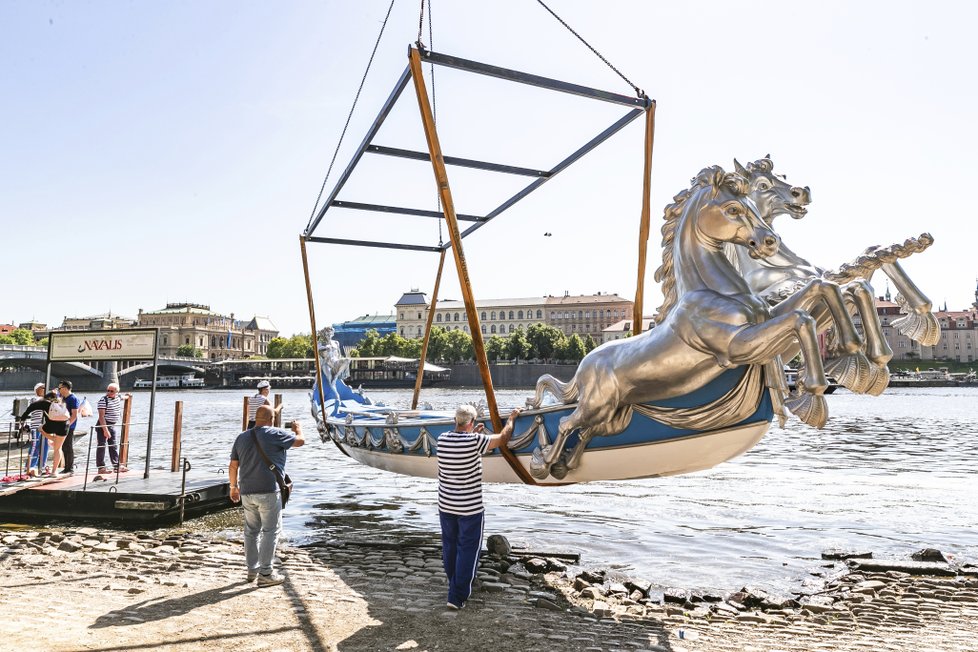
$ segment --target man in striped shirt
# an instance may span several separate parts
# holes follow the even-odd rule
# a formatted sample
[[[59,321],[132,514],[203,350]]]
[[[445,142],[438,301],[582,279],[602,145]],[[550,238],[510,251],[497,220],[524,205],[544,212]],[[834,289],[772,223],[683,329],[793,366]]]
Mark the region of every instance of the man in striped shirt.
[[[110,460],[115,470],[119,467],[119,454],[117,444],[123,408],[123,402],[119,395],[119,385],[115,383],[110,383],[107,388],[106,393],[97,403],[98,417],[96,431],[97,438],[96,461],[99,474],[109,473],[109,469],[105,466],[105,454],[107,448]]]
[[[256,424],[256,415],[259,408],[265,404],[273,408],[272,403],[269,397],[270,393],[270,382],[266,380],[260,380],[257,385],[258,394],[248,399],[248,414],[247,429],[254,428]],[[280,405],[275,412],[276,416],[280,412],[283,406]]]
[[[37,468],[37,474],[41,473],[45,468],[49,447],[49,441],[41,435],[44,413],[40,408],[30,413],[31,445],[27,468],[28,474],[33,469]],[[34,387],[35,395],[31,397],[32,402],[43,400],[46,389],[44,383],[37,383]]]
[[[510,414],[501,434],[485,433],[483,425],[474,423],[477,413],[472,405],[461,405],[455,412],[455,431],[440,434],[437,443],[438,483],[438,503],[443,552],[443,564],[449,583],[447,607],[451,609],[461,609],[470,595],[482,543],[484,519],[484,507],[482,501],[482,455],[497,447],[506,445],[512,435],[515,420],[521,411],[517,409]]]

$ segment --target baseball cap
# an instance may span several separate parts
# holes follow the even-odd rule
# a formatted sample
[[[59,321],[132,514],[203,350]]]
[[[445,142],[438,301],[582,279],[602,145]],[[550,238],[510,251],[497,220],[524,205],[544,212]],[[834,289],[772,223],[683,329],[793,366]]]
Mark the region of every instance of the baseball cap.
[[[259,381],[257,385],[257,389],[268,388],[270,387],[270,383],[266,380],[261,380],[263,381]]]
[[[46,384],[42,383],[37,383],[34,387],[35,392],[38,388],[44,388]]]

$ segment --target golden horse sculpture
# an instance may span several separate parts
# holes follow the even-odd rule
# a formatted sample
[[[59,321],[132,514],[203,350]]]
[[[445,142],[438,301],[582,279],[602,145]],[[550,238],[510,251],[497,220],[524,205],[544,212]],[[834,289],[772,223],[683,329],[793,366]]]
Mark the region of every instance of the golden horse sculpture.
[[[654,276],[663,285],[664,302],[656,314],[656,327],[635,337],[608,342],[593,350],[582,360],[573,379],[565,383],[547,374],[539,379],[529,407],[540,407],[549,393],[563,404],[577,403],[572,412],[560,420],[555,440],[535,450],[530,469],[536,478],[559,477],[578,466],[589,441],[596,436],[613,436],[626,428],[639,405],[685,395],[712,382],[728,368],[736,365],[767,366],[769,385],[781,374],[780,357],[800,346],[805,363],[799,378],[800,393],[786,401],[792,412],[814,427],[823,427],[828,415],[823,393],[828,385],[819,350],[815,314],[829,314],[845,360],[856,366],[864,365],[863,343],[852,322],[839,285],[820,277],[809,278],[803,287],[772,306],[754,291],[724,251],[727,244],[743,248],[751,259],[767,259],[777,254],[781,240],[763,219],[750,195],[750,179],[715,166],[704,169],[664,212],[662,264]],[[569,438],[576,432],[579,438],[569,455],[564,451]],[[714,412],[730,411],[731,405],[717,405]]]

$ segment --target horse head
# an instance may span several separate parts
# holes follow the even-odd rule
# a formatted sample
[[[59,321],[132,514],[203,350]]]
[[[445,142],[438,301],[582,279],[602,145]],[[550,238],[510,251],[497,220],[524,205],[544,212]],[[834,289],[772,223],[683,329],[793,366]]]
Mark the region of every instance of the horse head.
[[[766,157],[748,164],[746,168],[735,159],[735,171],[747,179],[750,185],[749,193],[764,220],[770,224],[777,215],[787,214],[796,219],[800,219],[807,214],[807,205],[812,201],[809,187],[793,186],[786,181],[784,176],[773,173],[773,163],[768,154]]]
[[[701,188],[693,194],[696,199],[690,206],[696,206],[695,228],[698,234],[718,243],[732,243],[745,247],[752,258],[767,258],[777,253],[781,239],[760,216],[760,211],[750,197],[751,183],[741,174],[725,172],[719,165],[704,169],[694,180],[694,187]]]

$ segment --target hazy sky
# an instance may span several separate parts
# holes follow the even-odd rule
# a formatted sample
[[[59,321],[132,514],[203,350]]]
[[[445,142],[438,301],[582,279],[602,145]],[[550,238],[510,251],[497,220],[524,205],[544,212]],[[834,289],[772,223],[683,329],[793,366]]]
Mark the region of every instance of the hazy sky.
[[[294,2],[56,2],[0,0],[0,224],[2,231],[0,323],[34,319],[56,325],[66,316],[159,309],[167,302],[190,300],[242,318],[267,314],[285,335],[310,329],[298,245],[389,2],[385,0]],[[786,242],[817,265],[834,268],[874,244],[888,245],[929,230],[937,242],[904,265],[933,302],[960,309],[973,302],[976,279],[972,194],[977,174],[975,2],[613,2],[551,0],[550,5],[625,74],[658,101],[646,309],[650,315],[662,298],[651,276],[660,259],[658,228],[663,207],[702,167],[771,155],[791,182],[812,187],[813,202],[806,220],[777,222]],[[633,298],[641,186],[642,128],[638,120],[574,167],[464,242],[474,292],[484,298],[607,291]],[[444,153],[528,167],[549,167],[625,113],[619,108],[437,68],[434,89]],[[627,94],[632,90],[532,1],[433,0],[433,50]],[[318,325],[391,310],[400,293],[412,288],[432,291],[437,256],[310,244]],[[407,46],[417,38],[418,1],[397,1],[329,185],[345,166],[407,62]],[[372,157],[341,194],[344,200],[436,208],[430,164]],[[380,218],[331,210],[317,234],[437,243],[438,221],[428,218]],[[517,190],[514,179],[448,169],[459,212],[487,211]],[[417,107],[408,88],[376,143],[423,150]],[[451,263],[443,281],[442,298],[461,298]]]

